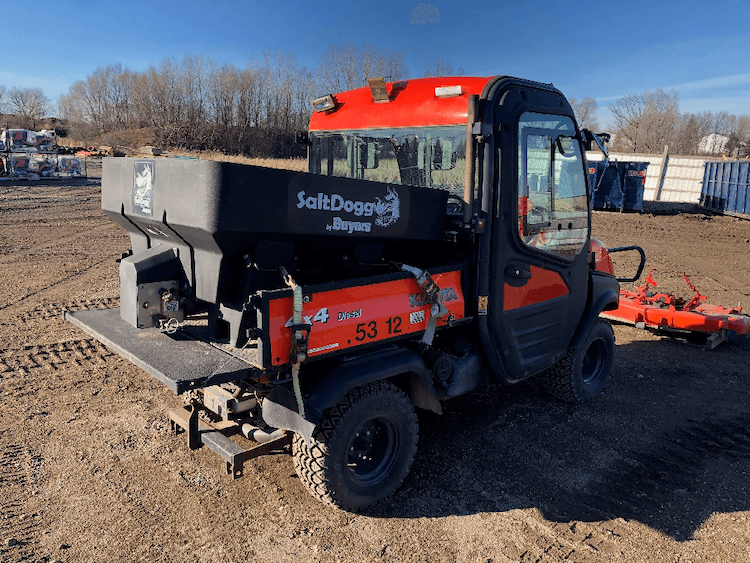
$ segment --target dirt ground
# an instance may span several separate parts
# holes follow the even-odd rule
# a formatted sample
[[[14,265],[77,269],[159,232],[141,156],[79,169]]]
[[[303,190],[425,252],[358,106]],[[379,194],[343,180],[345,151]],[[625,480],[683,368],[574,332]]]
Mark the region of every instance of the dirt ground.
[[[618,345],[614,372],[602,396],[580,407],[548,398],[536,380],[474,393],[446,403],[444,416],[420,413],[420,447],[411,473],[394,497],[364,514],[350,514],[322,505],[303,489],[288,455],[271,455],[247,463],[244,477],[235,481],[225,476],[220,458],[206,449],[190,452],[183,437],[170,434],[166,411],[182,403],[162,384],[66,322],[62,310],[118,306],[117,257],[130,246],[126,234],[100,212],[99,181],[93,180],[0,185],[0,561],[108,562],[112,561],[479,562],[735,562],[750,560],[750,343],[723,344],[714,350],[624,326],[614,327]],[[650,206],[641,214],[594,212],[594,235],[609,246],[643,245],[660,288],[691,296],[680,274],[684,270],[713,304],[750,303],[750,221],[708,214],[691,207]]]

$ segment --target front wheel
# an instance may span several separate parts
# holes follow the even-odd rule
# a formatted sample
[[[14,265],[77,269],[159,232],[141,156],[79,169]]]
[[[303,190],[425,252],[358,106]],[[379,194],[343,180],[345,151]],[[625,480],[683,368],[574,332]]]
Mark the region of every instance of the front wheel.
[[[409,398],[399,389],[391,383],[380,381],[353,388],[337,405],[326,409],[314,432],[309,447],[300,435],[295,434],[292,447],[297,474],[311,493],[322,501],[346,510],[358,510],[375,503],[392,494],[401,484],[409,471],[416,452],[418,437],[418,422],[416,412]]]
[[[554,397],[569,402],[582,402],[592,398],[599,394],[603,388],[611,371],[614,361],[615,340],[613,331],[609,322],[599,319],[590,332],[588,337],[579,348],[569,350],[557,364],[542,374],[542,379],[545,389]]]

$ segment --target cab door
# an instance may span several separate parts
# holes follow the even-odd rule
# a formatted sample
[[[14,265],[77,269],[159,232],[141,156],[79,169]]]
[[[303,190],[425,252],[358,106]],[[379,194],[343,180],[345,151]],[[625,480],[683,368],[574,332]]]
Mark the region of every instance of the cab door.
[[[513,382],[542,371],[557,362],[569,347],[587,304],[589,279],[587,256],[590,225],[589,201],[582,149],[572,110],[560,92],[547,85],[507,81],[498,85],[487,99],[485,121],[492,112],[493,140],[484,151],[483,202],[490,227],[480,247],[480,269],[478,281],[480,335],[494,372],[502,380]]]

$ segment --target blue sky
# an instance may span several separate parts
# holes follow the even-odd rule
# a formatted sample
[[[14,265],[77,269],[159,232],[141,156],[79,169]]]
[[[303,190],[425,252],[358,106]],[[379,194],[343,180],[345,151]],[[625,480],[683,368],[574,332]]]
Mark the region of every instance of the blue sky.
[[[36,0],[33,4],[9,1],[2,10],[6,36],[13,45],[0,62],[0,84],[8,88],[40,87],[54,101],[76,81],[84,79],[98,67],[119,63],[138,72],[169,58],[180,60],[187,55],[205,55],[216,61],[244,67],[252,60],[260,61],[265,50],[292,54],[299,65],[313,69],[330,45],[369,44],[403,53],[411,76],[422,76],[426,66],[442,59],[472,75],[506,74],[553,83],[570,98],[594,97],[600,104],[602,125],[607,123],[606,107],[624,95],[658,88],[679,90],[682,112],[725,111],[736,114],[750,114],[750,0],[656,0],[575,2],[558,0],[446,1],[384,1],[357,2],[297,1],[257,2],[233,0],[173,1]]]

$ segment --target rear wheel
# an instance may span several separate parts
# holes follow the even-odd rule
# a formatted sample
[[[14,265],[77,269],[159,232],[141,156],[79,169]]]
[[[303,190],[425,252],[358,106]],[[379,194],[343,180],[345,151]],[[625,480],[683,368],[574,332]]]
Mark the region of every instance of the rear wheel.
[[[294,434],[293,451],[296,470],[301,480],[314,496],[327,503],[348,510],[358,510],[381,500],[394,492],[401,484],[409,471],[417,448],[418,432],[417,415],[411,402],[401,390],[387,382],[376,382],[351,389],[336,406],[326,409],[314,432],[309,447],[300,435]]]
[[[606,383],[614,361],[615,340],[613,331],[610,324],[606,321],[599,319],[592,329],[586,341],[577,349],[570,349],[556,365],[543,373],[542,378],[545,389],[556,398],[570,402],[582,402],[592,398],[600,393]]]

